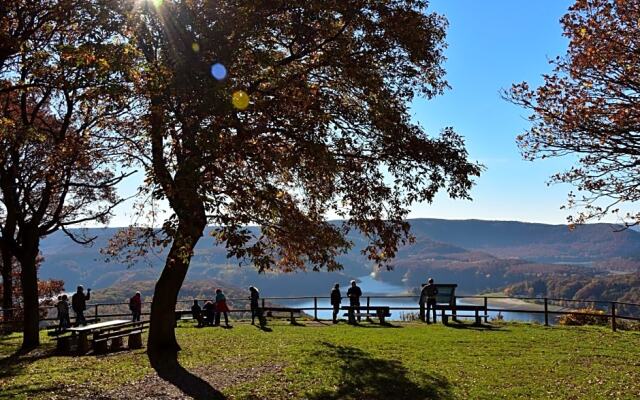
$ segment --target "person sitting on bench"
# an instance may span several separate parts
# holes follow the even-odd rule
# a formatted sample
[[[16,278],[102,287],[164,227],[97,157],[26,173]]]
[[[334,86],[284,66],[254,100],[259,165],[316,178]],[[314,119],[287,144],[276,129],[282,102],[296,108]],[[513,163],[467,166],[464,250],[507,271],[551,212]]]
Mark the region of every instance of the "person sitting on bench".
[[[362,295],[362,291],[357,285],[355,280],[351,280],[351,286],[347,292],[347,296],[350,300],[350,307],[352,307],[350,311],[352,315],[357,313],[357,321],[359,322],[361,321],[360,312],[360,298]],[[352,317],[349,322],[354,322]]]
[[[202,327],[204,324],[202,316],[202,310],[198,303],[198,302],[199,301],[194,299],[194,303],[191,308],[193,318],[198,322],[198,327]]]
[[[421,319],[429,324],[430,320],[429,313],[432,312],[433,316],[433,322],[436,323],[436,298],[438,291],[434,283],[434,278],[428,278],[428,284],[424,285],[421,292],[420,301],[420,315]],[[425,311],[424,306],[426,300],[426,320],[425,317]]]
[[[203,319],[204,325],[206,325],[213,326],[215,317],[216,309],[216,304],[211,301],[206,301],[203,307]]]

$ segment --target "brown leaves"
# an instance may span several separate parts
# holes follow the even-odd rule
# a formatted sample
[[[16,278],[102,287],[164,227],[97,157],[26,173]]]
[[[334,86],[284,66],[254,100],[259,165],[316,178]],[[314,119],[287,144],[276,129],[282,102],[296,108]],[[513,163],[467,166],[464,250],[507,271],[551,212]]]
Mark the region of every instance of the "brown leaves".
[[[525,158],[531,159],[572,155],[577,157],[579,167],[553,177],[554,181],[571,183],[586,193],[580,198],[570,197],[570,206],[582,206],[581,213],[569,221],[579,223],[617,212],[616,203],[637,201],[640,197],[637,180],[640,163],[640,47],[640,4],[636,1],[598,0],[579,0],[562,19],[565,34],[570,40],[566,56],[554,60],[555,74],[544,76],[544,84],[532,91],[526,83],[515,85],[504,97],[532,111],[530,118],[533,126],[526,134],[517,137]],[[634,215],[620,216],[631,224],[640,222]]]

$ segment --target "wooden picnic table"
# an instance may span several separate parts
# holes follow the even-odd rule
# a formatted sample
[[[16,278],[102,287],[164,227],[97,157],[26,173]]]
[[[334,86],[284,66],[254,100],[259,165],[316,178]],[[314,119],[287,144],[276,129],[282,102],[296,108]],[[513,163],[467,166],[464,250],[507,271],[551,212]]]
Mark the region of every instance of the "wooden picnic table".
[[[83,354],[89,351],[89,343],[88,336],[96,330],[102,329],[108,327],[114,327],[132,322],[129,320],[111,320],[113,321],[108,321],[90,324],[83,326],[75,327],[67,329],[73,335],[78,334],[78,353]]]

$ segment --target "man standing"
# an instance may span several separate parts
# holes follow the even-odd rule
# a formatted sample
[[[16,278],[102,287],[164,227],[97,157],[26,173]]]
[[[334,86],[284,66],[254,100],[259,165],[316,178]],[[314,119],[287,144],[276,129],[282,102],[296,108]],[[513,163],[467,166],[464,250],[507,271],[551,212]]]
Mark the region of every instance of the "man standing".
[[[140,321],[141,313],[142,302],[141,301],[141,294],[140,292],[136,292],[134,296],[130,298],[129,305],[130,310],[132,313],[132,318],[133,322]]]
[[[341,294],[339,289],[339,285],[337,282],[331,292],[331,304],[333,308],[333,322],[334,324],[338,323],[337,318],[339,312],[341,301]]]
[[[87,324],[86,319],[84,315],[84,311],[86,310],[86,301],[90,300],[90,296],[91,288],[88,289],[85,296],[83,285],[79,285],[77,288],[77,292],[72,296],[72,308],[76,315],[76,326],[79,326],[80,324],[85,325]]]
[[[347,297],[349,297],[350,301],[349,319],[349,323],[355,323],[354,317],[354,313],[358,313],[357,320],[359,323],[361,319],[360,314],[360,300],[359,300],[362,295],[362,291],[357,285],[355,280],[351,280],[351,286],[347,292]]]
[[[433,322],[436,323],[436,298],[438,291],[433,279],[434,278],[428,278],[428,284],[424,285],[421,292],[420,301],[420,316],[421,320],[430,323],[430,319],[429,314],[431,310],[433,317]],[[425,301],[426,303],[426,320],[425,317]]]

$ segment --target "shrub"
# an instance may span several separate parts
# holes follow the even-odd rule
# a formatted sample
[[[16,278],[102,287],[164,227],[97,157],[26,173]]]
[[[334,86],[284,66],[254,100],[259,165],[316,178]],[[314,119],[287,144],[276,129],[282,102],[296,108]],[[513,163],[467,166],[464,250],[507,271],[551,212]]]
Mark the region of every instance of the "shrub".
[[[609,319],[604,311],[591,308],[581,308],[573,311],[572,313],[563,315],[559,318],[558,323],[561,325],[574,326],[593,325],[597,325],[601,326],[609,324]],[[590,315],[584,315],[586,314],[592,314]]]

